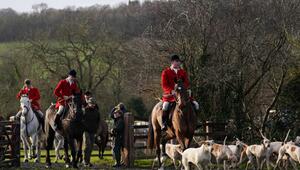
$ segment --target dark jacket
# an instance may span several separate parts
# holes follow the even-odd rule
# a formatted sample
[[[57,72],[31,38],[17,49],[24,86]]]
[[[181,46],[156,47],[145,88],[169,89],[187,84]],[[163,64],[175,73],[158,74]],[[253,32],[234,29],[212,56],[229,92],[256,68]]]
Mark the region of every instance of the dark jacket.
[[[118,117],[120,118],[115,119],[113,130],[113,135],[115,138],[115,143],[116,145],[120,145],[123,146],[124,142],[123,143],[124,139],[124,131],[125,125],[123,117]]]

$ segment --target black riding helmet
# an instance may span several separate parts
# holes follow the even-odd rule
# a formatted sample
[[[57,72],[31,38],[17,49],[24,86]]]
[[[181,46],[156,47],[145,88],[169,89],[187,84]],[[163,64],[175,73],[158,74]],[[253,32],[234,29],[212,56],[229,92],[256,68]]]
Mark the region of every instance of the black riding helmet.
[[[181,61],[179,55],[175,54],[174,54],[170,55],[171,62],[172,61]]]

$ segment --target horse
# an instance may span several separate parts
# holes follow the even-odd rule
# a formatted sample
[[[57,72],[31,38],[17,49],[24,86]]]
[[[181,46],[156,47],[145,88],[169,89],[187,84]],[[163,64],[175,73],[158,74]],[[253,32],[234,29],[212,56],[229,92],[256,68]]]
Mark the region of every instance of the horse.
[[[100,159],[103,159],[104,155],[104,152],[108,142],[109,136],[108,125],[104,120],[100,120],[99,127],[97,131],[95,139],[95,143],[96,143],[99,149],[99,153],[98,155]]]
[[[162,144],[163,151],[165,150],[165,146],[168,140],[176,138],[180,145],[183,150],[187,149],[190,145],[196,128],[196,114],[191,101],[190,100],[187,91],[184,86],[182,80],[178,80],[176,87],[175,85],[176,102],[176,106],[171,109],[170,114],[173,112],[173,114],[170,121],[172,121],[172,127],[168,126],[167,130],[163,134],[161,129],[162,125],[162,102],[157,103],[154,107],[151,114],[149,121],[148,139],[147,144],[148,142],[148,148],[152,149],[156,148],[156,153],[158,161],[159,169],[162,165],[160,157],[161,153],[160,144]]]
[[[81,94],[76,92],[68,104],[68,108],[65,112],[61,123],[62,125],[60,129],[56,131],[63,136],[64,140],[64,157],[67,169],[71,164],[73,168],[78,168],[78,159],[82,154],[82,150],[83,130],[84,130],[82,122],[83,114],[82,107]],[[46,136],[47,141],[46,152],[46,168],[52,167],[51,166],[50,153],[53,143],[55,135],[54,126],[54,118],[56,114],[55,105],[51,105],[46,111],[45,124],[45,129],[47,137]],[[72,161],[71,163],[68,153],[69,146],[71,150]],[[75,141],[77,144],[77,151],[76,148]]]
[[[23,95],[20,99],[20,105],[22,110],[22,114],[20,120],[21,126],[20,124],[21,138],[24,149],[24,162],[28,162],[28,159],[35,158],[36,163],[40,162],[40,151],[39,140],[41,136],[42,130],[42,126],[39,122],[37,117],[32,109],[30,100],[28,96],[27,95]],[[29,149],[30,156],[28,156],[29,138],[31,138],[31,146]]]

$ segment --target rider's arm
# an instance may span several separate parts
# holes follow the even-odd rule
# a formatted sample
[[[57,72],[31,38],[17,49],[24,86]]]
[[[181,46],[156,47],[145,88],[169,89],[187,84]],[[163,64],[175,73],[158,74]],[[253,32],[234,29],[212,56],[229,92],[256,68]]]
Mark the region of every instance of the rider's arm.
[[[161,81],[162,87],[164,92],[169,94],[173,91],[171,90],[174,90],[174,87],[170,87],[168,80],[167,73],[166,71],[163,71],[161,77]]]
[[[185,71],[183,71],[184,78],[183,82],[184,80],[184,85],[186,89],[189,89],[190,88],[190,84],[187,72]]]
[[[40,99],[40,93],[38,89],[36,88],[34,88],[33,93],[35,93],[31,96],[33,96],[32,99],[32,100],[36,100],[35,101]]]
[[[18,93],[16,97],[19,101],[23,92],[22,88]]]
[[[61,93],[62,85],[62,81],[60,81],[57,85],[54,91],[54,95],[57,97],[63,97]]]

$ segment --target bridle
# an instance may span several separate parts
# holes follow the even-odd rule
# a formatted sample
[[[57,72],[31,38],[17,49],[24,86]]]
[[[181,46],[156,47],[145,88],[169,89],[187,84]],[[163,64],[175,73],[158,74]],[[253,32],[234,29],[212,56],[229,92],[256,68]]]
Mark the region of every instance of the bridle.
[[[22,116],[24,116],[25,120],[24,124],[25,122],[25,125],[26,135],[29,136],[28,130],[27,126],[28,128],[28,124],[29,124],[33,121],[34,117],[34,114],[32,114],[32,116],[31,120],[27,122],[27,116],[23,115],[23,111],[22,112]],[[22,106],[24,110],[25,108],[27,110],[26,113],[28,116],[28,112],[31,110],[28,106],[24,105]]]
[[[28,122],[26,121],[26,117],[27,116],[23,115],[25,119],[25,122],[26,126],[31,122],[33,121],[34,117],[34,115],[30,116],[32,117],[30,121]],[[27,115],[30,110],[30,108],[28,106],[24,105],[23,107],[27,110],[26,113]]]

